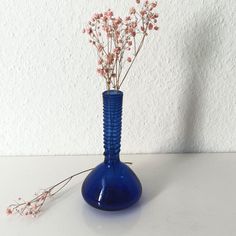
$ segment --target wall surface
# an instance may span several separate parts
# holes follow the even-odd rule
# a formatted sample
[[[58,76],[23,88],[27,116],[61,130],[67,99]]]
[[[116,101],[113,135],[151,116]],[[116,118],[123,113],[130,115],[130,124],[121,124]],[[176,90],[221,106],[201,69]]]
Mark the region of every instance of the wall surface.
[[[129,0],[39,0],[0,0],[0,155],[85,154],[102,153],[102,105],[101,94],[105,87],[102,80],[96,73],[96,54],[89,44],[87,36],[82,34],[82,29],[93,13],[111,8],[119,15],[124,16],[135,1]],[[236,151],[236,13],[236,0],[159,0],[159,34],[150,35],[123,88],[124,94],[124,106],[122,148],[122,153],[184,152],[221,152]]]

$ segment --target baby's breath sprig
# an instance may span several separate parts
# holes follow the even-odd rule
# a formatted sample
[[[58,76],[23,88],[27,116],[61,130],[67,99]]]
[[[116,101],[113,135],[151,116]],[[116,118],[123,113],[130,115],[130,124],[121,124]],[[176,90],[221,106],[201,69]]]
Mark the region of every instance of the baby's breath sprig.
[[[47,200],[59,193],[60,191],[66,187],[73,178],[82,174],[86,172],[88,172],[94,169],[95,168],[90,168],[88,169],[87,169],[72,175],[66,178],[52,186],[45,189],[44,189],[38,193],[35,193],[35,197],[29,201],[25,201],[23,198],[19,197],[16,202],[12,204],[7,207],[6,212],[7,215],[18,214],[22,216],[30,216],[35,217],[41,213],[41,210]],[[133,164],[130,162],[124,162],[127,164]]]

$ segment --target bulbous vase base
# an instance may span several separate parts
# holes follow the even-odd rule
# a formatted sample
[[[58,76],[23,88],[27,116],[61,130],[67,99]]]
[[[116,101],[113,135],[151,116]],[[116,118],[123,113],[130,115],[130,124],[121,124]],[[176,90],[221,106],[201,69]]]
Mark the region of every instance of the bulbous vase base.
[[[82,194],[85,201],[90,205],[94,207],[102,210],[111,211],[121,210],[129,207],[138,201],[140,197],[142,192],[142,188],[141,184],[139,180],[133,171],[125,164],[119,161],[115,161],[108,163],[104,162],[97,166],[86,178],[83,183],[82,188]]]

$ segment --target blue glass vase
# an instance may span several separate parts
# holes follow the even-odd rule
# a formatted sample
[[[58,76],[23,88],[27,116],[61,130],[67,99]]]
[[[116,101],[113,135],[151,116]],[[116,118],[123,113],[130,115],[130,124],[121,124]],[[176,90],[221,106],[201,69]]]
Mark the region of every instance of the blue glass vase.
[[[109,211],[114,211],[124,209],[129,207],[138,201],[142,192],[142,187],[140,181],[132,170],[124,163],[120,161],[121,122],[122,116],[122,106],[123,94],[121,91],[113,90],[103,92],[103,119],[104,141],[104,162],[97,166],[85,179],[82,186],[82,193],[83,197],[88,204],[99,209]]]

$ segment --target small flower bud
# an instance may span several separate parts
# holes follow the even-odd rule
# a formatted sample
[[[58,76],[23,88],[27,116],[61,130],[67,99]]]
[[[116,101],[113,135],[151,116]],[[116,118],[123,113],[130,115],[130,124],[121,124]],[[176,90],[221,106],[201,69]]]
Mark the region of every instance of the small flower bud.
[[[132,7],[129,12],[131,15],[136,13],[136,11],[134,7]]]
[[[9,208],[7,208],[6,213],[7,215],[11,215],[13,213],[11,209]]]
[[[153,28],[153,24],[151,23],[150,22],[148,26],[149,30],[152,30]]]

